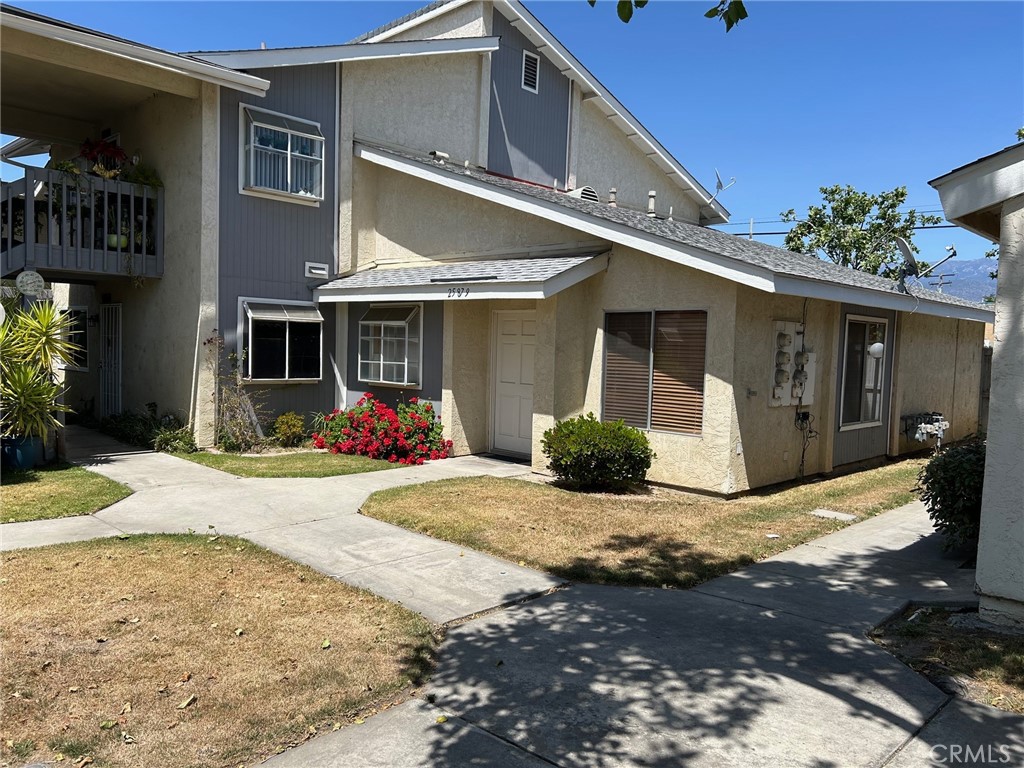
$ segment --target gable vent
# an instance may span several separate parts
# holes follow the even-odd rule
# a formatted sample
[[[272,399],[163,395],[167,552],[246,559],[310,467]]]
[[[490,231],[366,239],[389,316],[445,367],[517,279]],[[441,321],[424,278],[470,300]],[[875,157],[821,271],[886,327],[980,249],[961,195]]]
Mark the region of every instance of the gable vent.
[[[583,186],[568,192],[569,196],[592,202],[600,202],[599,196],[595,189],[589,186]]]
[[[534,93],[538,93],[538,85],[540,58],[537,55],[523,50],[522,81],[522,88]]]

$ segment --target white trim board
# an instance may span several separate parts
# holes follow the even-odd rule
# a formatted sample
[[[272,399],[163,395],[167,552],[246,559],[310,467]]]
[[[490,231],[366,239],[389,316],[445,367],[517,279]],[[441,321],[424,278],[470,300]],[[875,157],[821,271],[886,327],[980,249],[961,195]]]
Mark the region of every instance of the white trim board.
[[[4,27],[22,31],[48,39],[61,41],[76,46],[98,51],[188,76],[256,96],[264,96],[271,85],[267,80],[183,55],[151,48],[127,41],[117,40],[83,29],[72,29],[40,19],[31,19],[4,12],[2,16]]]
[[[199,52],[192,55],[205,61],[237,69],[252,69],[337,63],[341,62],[467,53],[483,54],[498,50],[499,37],[473,37],[464,38],[349,44],[297,48]]]
[[[943,317],[992,322],[994,312],[939,302],[893,291],[889,292],[776,273],[767,268],[750,264],[702,249],[673,242],[626,226],[587,215],[548,201],[493,186],[470,176],[454,174],[448,170],[436,169],[423,163],[357,143],[353,149],[357,158],[562,225],[590,235],[767,292],[822,299]]]

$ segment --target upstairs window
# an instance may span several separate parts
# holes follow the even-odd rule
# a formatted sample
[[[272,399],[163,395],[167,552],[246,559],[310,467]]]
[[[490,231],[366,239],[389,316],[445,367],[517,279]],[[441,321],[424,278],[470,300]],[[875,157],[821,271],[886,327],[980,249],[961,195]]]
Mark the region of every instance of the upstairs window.
[[[244,106],[243,177],[243,188],[316,201],[323,200],[324,174],[324,137],[316,123]]]
[[[603,405],[603,420],[620,420],[629,425],[643,429],[699,435],[702,431],[707,321],[707,313],[703,311],[660,311],[656,312],[618,312],[605,314],[605,359]]]
[[[533,93],[538,93],[540,59],[538,55],[523,50],[522,75],[522,88]]]
[[[360,381],[367,383],[420,387],[422,314],[420,305],[373,305],[362,317],[359,324],[360,333],[358,367]]]
[[[322,376],[321,348],[323,318],[315,306],[306,305],[248,302],[244,304],[247,318],[245,360],[247,377],[252,380],[298,380],[303,381],[320,380]]]

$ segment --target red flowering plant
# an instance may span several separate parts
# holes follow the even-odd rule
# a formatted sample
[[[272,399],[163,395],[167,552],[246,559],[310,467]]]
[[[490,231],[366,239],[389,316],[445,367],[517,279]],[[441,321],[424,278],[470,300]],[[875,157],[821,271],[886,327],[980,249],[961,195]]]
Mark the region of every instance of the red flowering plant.
[[[315,448],[325,448],[334,453],[360,455],[402,464],[422,464],[427,460],[447,459],[453,443],[442,438],[442,425],[431,404],[414,397],[394,409],[376,399],[369,391],[359,399],[354,407],[346,411],[335,410],[315,416],[312,443]]]

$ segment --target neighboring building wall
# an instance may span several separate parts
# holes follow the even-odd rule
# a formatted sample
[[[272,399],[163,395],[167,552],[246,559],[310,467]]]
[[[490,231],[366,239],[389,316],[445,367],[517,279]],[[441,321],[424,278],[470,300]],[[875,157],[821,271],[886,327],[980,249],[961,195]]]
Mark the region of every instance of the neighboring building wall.
[[[731,451],[735,490],[744,490],[794,479],[799,476],[804,435],[795,424],[796,406],[770,406],[774,368],[773,359],[776,348],[773,324],[777,321],[805,323],[805,350],[816,354],[813,402],[799,409],[811,413],[813,420],[810,426],[819,434],[809,441],[804,458],[803,475],[808,476],[831,470],[831,446],[828,436],[834,421],[834,375],[838,305],[833,302],[806,300],[796,297],[765,293],[746,286],[737,286],[735,353],[733,389],[738,431],[736,440],[742,447],[742,454]]]
[[[334,171],[340,151],[336,145],[338,111],[337,67],[333,65],[286,67],[252,72],[272,82],[267,97],[259,98],[224,90],[220,108],[221,131],[220,261],[219,324],[228,353],[236,350],[240,297],[274,300],[312,301],[314,288],[321,280],[304,278],[304,262],[327,263],[332,271],[336,262],[337,203]],[[325,166],[324,200],[315,206],[283,199],[259,197],[239,192],[240,102],[318,123],[325,140]],[[332,305],[319,306],[323,318],[322,379],[319,383],[261,385],[253,388],[263,393],[264,411],[269,420],[290,409],[304,415],[333,408],[339,397],[335,354],[336,324]]]
[[[940,411],[951,424],[943,442],[952,442],[977,432],[984,334],[984,323],[900,312],[897,331],[898,336],[892,431],[894,454],[913,452],[932,447],[935,441],[919,442],[901,431],[900,416]]]
[[[565,189],[567,178],[567,151],[570,81],[499,13],[495,13],[493,21],[494,34],[500,36],[500,49],[491,55],[490,110],[487,167],[492,172],[549,186]],[[538,86],[536,94],[522,87],[524,50],[539,57]]]
[[[165,186],[165,269],[163,277],[135,286],[127,277],[98,282],[94,288],[72,287],[71,304],[88,304],[90,315],[98,312],[100,303],[122,303],[122,401],[124,410],[144,410],[146,403],[155,402],[160,411],[173,411],[184,419],[191,417],[200,439],[212,429],[212,386],[200,376],[201,341],[215,328],[211,292],[216,283],[216,172],[217,146],[212,133],[216,124],[217,88],[204,85],[199,100],[159,94],[131,112],[119,116],[112,124],[120,133],[120,142],[130,154],[137,153],[160,173]],[[98,328],[89,328],[90,372],[71,376],[69,402],[75,407],[94,399],[98,411],[100,343]]]
[[[617,202],[624,207],[646,210],[649,190],[657,191],[656,211],[661,215],[667,215],[671,205],[674,219],[698,224],[699,207],[673,179],[665,174],[646,157],[641,150],[628,139],[620,128],[593,105],[583,102],[579,115],[579,143],[572,153],[576,159],[575,176],[577,186],[590,185],[597,191],[602,201],[607,201],[609,188],[617,188]]]

